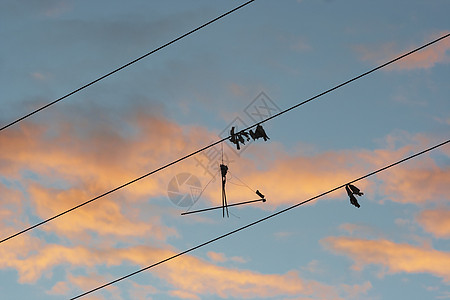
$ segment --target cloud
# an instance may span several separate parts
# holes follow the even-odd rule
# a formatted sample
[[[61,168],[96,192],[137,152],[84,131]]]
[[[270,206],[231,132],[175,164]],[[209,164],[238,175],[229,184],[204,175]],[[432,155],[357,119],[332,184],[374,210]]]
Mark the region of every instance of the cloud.
[[[20,186],[27,191],[32,207],[40,218],[48,218],[138,177],[160,166],[162,162],[169,162],[176,157],[182,149],[196,146],[187,144],[186,136],[180,126],[163,119],[146,115],[138,115],[135,122],[137,129],[135,136],[123,136],[104,126],[82,133],[65,123],[56,128],[48,128],[37,125],[23,124],[6,132],[0,136],[1,151],[0,156],[0,174],[10,182],[11,187]],[[88,231],[104,234],[143,236],[150,232],[159,239],[177,233],[172,229],[160,224],[157,208],[145,212],[139,211],[137,205],[126,205],[137,202],[145,203],[152,197],[165,195],[167,184],[172,173],[162,173],[124,189],[122,193],[109,196],[78,209],[76,214],[70,213],[46,228],[62,234],[73,234]],[[20,201],[5,201],[1,203],[0,212],[6,218],[20,211],[16,206],[24,200],[24,194],[0,183],[0,191],[10,199],[20,199]],[[189,135],[195,138],[197,133]],[[140,221],[144,216],[146,221]]]
[[[289,296],[307,295],[314,298],[341,299],[339,295],[341,291],[335,287],[326,285],[319,282],[301,279],[296,271],[292,271],[282,274],[264,274],[253,271],[216,266],[194,257],[190,256],[185,256],[176,263],[163,265],[161,269],[155,271],[161,278],[170,283],[176,288],[176,291],[184,291],[197,295],[201,295],[201,298],[211,295],[216,295],[222,298],[226,298],[230,297],[244,299],[276,297]],[[347,296],[349,292],[342,291]]]
[[[450,58],[449,54],[450,46],[450,39],[447,38],[422,50],[402,59],[387,67],[386,70],[401,70],[424,69],[429,69],[440,63],[450,63]],[[362,60],[378,64],[384,63],[385,62],[409,51],[418,45],[412,46],[404,50],[399,50],[397,45],[393,42],[387,43],[379,47],[371,47],[361,46],[355,47],[356,51],[360,54]],[[441,32],[438,34],[433,34],[425,40],[427,42],[436,39],[449,33],[447,32]]]
[[[176,290],[174,290],[170,292],[170,294],[171,296],[176,297],[182,299],[188,299],[197,300],[201,299],[200,297],[195,294],[188,291]]]
[[[304,267],[302,267],[302,271],[311,273],[312,274],[323,274],[326,272],[325,269],[324,265],[319,261],[317,260],[312,260]]]
[[[159,293],[158,289],[152,286],[148,285],[143,285],[132,282],[132,290],[130,291],[130,295],[132,299],[141,300],[145,300],[152,299],[152,295]]]
[[[182,126],[158,116],[141,113],[134,116],[128,134],[118,133],[105,124],[88,131],[63,122],[54,128],[25,123],[0,135],[0,172],[6,180],[0,183],[0,190],[10,196],[10,201],[1,202],[0,212],[11,226],[2,228],[2,233],[13,232],[12,225],[19,226],[11,218],[16,205],[20,208],[29,198],[29,208],[40,218],[47,218],[159,167],[163,164],[208,143],[215,136],[204,128]],[[173,255],[175,251],[141,246],[114,249],[122,242],[132,239],[135,245],[149,239],[158,244],[164,244],[169,236],[174,236],[178,232],[164,224],[157,204],[152,204],[150,211],[139,211],[153,197],[165,197],[167,185],[176,170],[162,172],[115,194],[101,199],[42,227],[46,235],[50,234],[62,244],[47,244],[35,237],[25,235],[7,242],[0,250],[0,268],[17,270],[20,283],[34,283],[45,274],[51,277],[54,269],[61,266],[70,270],[93,272],[100,266],[106,268],[131,264],[144,266]],[[430,143],[429,139],[414,136],[405,140],[387,137],[388,143],[373,151],[359,150],[330,151],[312,154],[288,152],[276,143],[248,150],[248,158],[231,163],[227,191],[230,202],[246,201],[256,196],[236,178],[266,194],[268,202],[257,207],[269,209],[302,201],[400,158]],[[255,298],[283,296],[336,299],[349,298],[353,291],[360,294],[369,289],[369,284],[353,286],[331,286],[318,282],[301,278],[294,269],[280,274],[266,274],[240,268],[227,268],[189,255],[172,263],[159,266],[151,273],[169,284],[172,294],[185,297],[201,297],[211,295],[222,297]],[[440,202],[448,196],[442,193],[448,185],[448,169],[441,167],[428,155],[419,161],[394,168],[378,179],[384,187],[381,192],[398,202],[422,203],[426,201]],[[223,264],[245,262],[241,257],[227,257],[224,253],[209,252],[211,261]],[[220,203],[217,194],[221,183],[217,180],[203,193],[207,202]],[[181,165],[197,174],[203,182],[210,179],[193,160],[188,160]],[[431,267],[416,266],[412,271],[433,273],[443,278],[447,276],[433,262]],[[375,180],[365,180],[357,184],[369,196],[374,189]],[[439,251],[413,248],[413,255],[439,255]],[[374,263],[383,263],[388,255],[398,255],[393,249],[392,253],[373,255]],[[363,251],[353,250],[360,265],[372,263],[364,261]],[[68,287],[61,283],[51,289],[50,293],[60,293]],[[331,197],[348,201],[342,189]],[[388,265],[389,271],[400,272],[404,266]],[[83,241],[77,247],[72,246],[74,236]],[[67,288],[82,284],[82,277]],[[346,226],[347,230],[360,231],[365,229]],[[115,236],[112,242],[101,237]],[[346,247],[336,243],[335,247]]]
[[[229,203],[255,199],[256,195],[252,190],[260,190],[269,201],[258,206],[264,208],[271,208],[300,202],[352,179],[355,174],[363,173],[364,163],[360,164],[355,163],[359,154],[354,151],[331,151],[311,156],[304,156],[300,154],[289,154],[282,150],[269,146],[264,149],[258,149],[255,159],[241,161],[229,165],[229,176],[227,180],[227,196]],[[217,197],[217,193],[211,188],[203,193],[208,197]],[[361,188],[365,187],[367,183],[361,183]],[[248,149],[249,154],[252,149]]]
[[[386,137],[385,144],[374,150],[359,149],[355,150],[329,151],[312,155],[307,155],[300,153],[288,153],[281,147],[271,144],[257,151],[250,148],[246,151],[252,159],[230,164],[227,188],[227,195],[229,203],[253,199],[255,194],[241,183],[243,182],[254,190],[259,189],[269,201],[257,207],[268,209],[301,202],[351,180],[409,156],[435,144],[437,139],[424,136],[420,134],[414,135],[402,134],[403,138],[394,134]],[[395,202],[420,204],[429,203],[445,203],[448,199],[447,186],[450,186],[450,166],[438,164],[439,160],[435,159],[428,153],[415,159],[389,169],[367,179],[355,183],[361,190],[365,192],[364,199],[381,199],[381,203],[388,199]],[[344,188],[332,194],[326,196],[327,199],[347,199]],[[204,195],[211,199],[217,198],[215,191],[221,187],[217,186],[205,190]],[[431,152],[436,155],[448,155],[448,146],[444,146]]]
[[[247,261],[243,258],[238,256],[228,257],[223,253],[213,252],[214,251],[211,251],[207,252],[207,254],[208,258],[214,263],[222,263],[230,261],[238,263],[244,263]]]
[[[302,279],[296,271],[289,271],[283,274],[265,274],[250,270],[218,266],[190,255],[184,255],[173,260],[160,265],[149,271],[155,276],[163,280],[170,285],[170,294],[187,299],[195,299],[215,295],[223,298],[232,297],[244,299],[289,296],[301,295],[331,299],[342,299],[340,295],[354,295],[365,292],[365,289],[343,285],[337,288],[315,281]],[[52,270],[61,265],[66,266],[67,270],[83,270],[89,275],[67,275],[67,281],[59,281],[47,293],[60,295],[71,292],[75,289],[84,291],[92,289],[114,279],[109,275],[97,275],[96,269],[101,266],[111,267],[130,264],[144,267],[172,256],[177,253],[171,250],[145,246],[139,246],[117,249],[113,248],[97,249],[82,246],[72,247],[52,244],[40,245],[33,247],[27,247],[27,253],[20,255],[14,253],[8,256],[0,255],[0,268],[11,268],[17,270],[20,283],[34,283],[45,274],[51,278]],[[151,287],[140,286],[140,296],[159,292]],[[111,294],[117,296],[118,288],[111,285],[108,290]]]
[[[48,294],[53,295],[64,295],[68,293],[70,289],[69,288],[66,282],[60,281],[59,281],[52,287],[50,291],[47,292]]]
[[[366,266],[371,264],[378,265],[386,269],[388,273],[426,273],[443,278],[445,282],[450,282],[450,253],[436,250],[431,248],[418,247],[407,244],[399,244],[385,239],[373,240],[362,239],[347,237],[327,237],[321,241],[328,249],[336,253],[347,256],[354,261],[353,269],[360,270]]]
[[[381,231],[369,225],[365,224],[360,224],[344,223],[339,226],[339,229],[343,230],[350,234],[351,236],[366,237],[382,238],[386,235]]]
[[[105,282],[109,282],[114,279],[112,276],[108,275],[105,276],[90,272],[88,275],[80,275],[76,276],[69,274],[67,279],[73,288],[75,288],[71,290],[72,294],[74,289],[84,291],[92,290],[93,289],[104,284]],[[88,295],[89,299],[104,299],[119,300],[123,299],[119,295],[119,287],[112,285],[105,287],[104,291],[105,290],[109,292],[109,296],[105,298],[97,294],[92,294]]]
[[[448,153],[449,145],[445,145],[421,156],[377,174],[376,177],[378,181],[375,192],[379,194],[383,199],[401,203],[412,203],[420,205],[427,203],[445,203],[448,199],[448,193],[445,192],[447,187],[450,183],[450,166],[438,164],[439,159],[433,158],[441,156],[448,157]],[[384,167],[388,164],[397,161],[441,142],[443,140],[421,134],[411,135],[406,132],[396,132],[385,137],[385,145],[373,151],[361,153],[367,163],[371,164],[373,169]]]
[[[2,225],[0,231],[0,233],[5,234],[10,233],[10,229],[11,231],[14,226],[23,226],[24,222],[22,217],[18,217],[23,214],[23,196],[22,192],[12,187],[8,187],[8,186],[0,182],[0,195],[1,199],[0,212],[0,221]]]
[[[67,1],[58,1],[54,3],[53,4],[53,5],[45,9],[45,15],[49,17],[54,17],[59,16],[73,9],[72,4],[71,4]]]
[[[368,280],[361,285],[356,284],[354,285],[342,285],[341,288],[342,289],[347,293],[349,298],[353,298],[357,299],[361,298],[361,295],[363,295],[367,294],[370,289],[372,288],[372,285]]]
[[[377,176],[384,182],[380,188],[385,195],[394,201],[404,203],[415,203],[417,204],[429,202],[445,203],[448,199],[447,187],[450,186],[450,166],[445,166],[439,167],[431,158],[422,158],[422,161],[410,163],[407,167],[399,167],[393,168],[388,172]]]
[[[446,239],[450,238],[450,210],[445,208],[430,210],[425,210],[420,213],[416,218],[419,223],[427,232],[432,233],[435,237],[440,238],[446,238]]]
[[[131,236],[140,237],[144,236],[151,237],[157,240],[163,240],[167,237],[176,235],[175,229],[164,226],[160,221],[160,217],[156,216],[151,216],[151,222],[147,221],[140,221],[134,218],[132,214],[125,214],[123,211],[124,207],[118,203],[106,198],[101,200],[101,203],[93,205],[89,204],[82,208],[78,209],[76,213],[69,213],[45,226],[45,230],[53,232],[68,237],[79,236],[86,232],[94,232],[99,235],[125,236]],[[74,188],[69,190],[46,189],[33,184],[29,189],[30,196],[32,197],[37,213],[44,218],[49,218],[63,211],[75,206],[83,200],[89,199],[94,194],[88,189],[83,190]]]
[[[208,253],[207,251],[207,256],[215,263],[220,262],[218,263],[227,261],[227,259],[224,253],[219,253],[211,251],[209,251]]]
[[[63,122],[56,129],[25,123],[6,132],[0,136],[0,144],[5,145],[0,154],[0,173],[11,182],[19,182],[26,189],[35,213],[41,218],[48,218],[134,179],[179,157],[181,153],[188,153],[208,143],[215,136],[204,128],[184,127],[161,117],[140,112],[132,116],[132,134],[120,134],[104,124],[86,132]],[[431,143],[430,139],[419,135],[400,140],[394,136],[386,137],[387,145],[373,151],[363,150],[330,151],[308,155],[301,153],[289,153],[275,143],[262,148],[248,148],[249,159],[239,159],[229,165],[229,176],[227,180],[227,194],[230,203],[254,199],[256,195],[243,182],[254,190],[259,189],[269,201],[257,207],[268,209],[300,202],[382,166],[402,158],[423,146]],[[141,237],[148,236],[161,240],[177,234],[175,230],[162,224],[157,206],[152,206],[152,210],[143,211],[140,207],[153,197],[166,197],[167,184],[176,173],[164,171],[99,200],[48,224],[44,229],[68,237],[77,236],[87,238],[92,234]],[[406,203],[444,202],[449,197],[445,192],[450,183],[450,167],[440,167],[430,156],[423,156],[420,160],[396,167],[376,176],[380,181],[378,190],[383,196],[397,202]],[[197,203],[196,207],[220,203],[217,194],[221,183],[216,179],[203,193],[202,200],[209,203]],[[199,176],[205,186],[210,179],[194,159],[187,159],[180,166]],[[372,179],[358,182],[358,186],[370,197],[376,191]],[[0,212],[6,219],[16,210],[2,202]],[[347,200],[343,189],[327,198]],[[20,192],[9,189],[21,202],[25,196]],[[24,173],[33,175],[23,178]]]

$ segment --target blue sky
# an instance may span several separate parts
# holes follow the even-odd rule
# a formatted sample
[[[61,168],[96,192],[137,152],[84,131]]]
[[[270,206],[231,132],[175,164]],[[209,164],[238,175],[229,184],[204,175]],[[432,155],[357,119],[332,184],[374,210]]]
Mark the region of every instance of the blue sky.
[[[138,177],[218,139],[219,134],[233,125],[254,124],[252,109],[265,103],[281,111],[449,32],[448,1],[279,1],[257,0],[242,9],[0,133],[0,234],[7,236]],[[450,122],[449,89],[450,38],[263,124],[270,141],[257,140],[238,153],[228,141],[222,146],[230,171],[227,187],[229,204],[254,199],[256,188],[266,195],[268,202],[230,208],[230,218],[222,218],[220,210],[181,217],[186,208],[175,205],[169,198],[170,180],[185,172],[198,179],[204,191],[191,210],[221,205],[220,181],[210,181],[221,159],[212,152],[201,153],[34,230],[0,244],[0,292],[5,299],[67,299],[366,174],[409,155],[449,139]],[[343,189],[193,252],[84,297],[93,299],[450,299],[450,212],[449,201],[450,171],[450,149],[448,145],[355,184],[363,190],[359,210],[351,205]],[[243,3],[236,1],[4,1],[0,2],[0,59],[1,99],[0,122],[2,126],[47,103],[62,96]],[[180,183],[180,194],[189,196],[199,191]]]

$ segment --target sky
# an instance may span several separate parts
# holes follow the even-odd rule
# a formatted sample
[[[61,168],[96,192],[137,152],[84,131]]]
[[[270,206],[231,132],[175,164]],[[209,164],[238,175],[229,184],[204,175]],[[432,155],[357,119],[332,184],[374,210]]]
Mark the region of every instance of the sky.
[[[232,125],[241,129],[307,99],[450,32],[449,2],[444,0],[420,1],[259,0],[40,112],[0,132],[0,233],[2,239],[128,182],[226,136]],[[249,141],[239,152],[229,140],[160,171],[52,221],[0,244],[0,293],[3,299],[68,299],[332,189],[410,155],[450,139],[450,37],[411,56],[262,124],[270,140]],[[362,190],[359,209],[351,205],[343,188],[244,230],[90,294],[81,299],[290,299],[450,299],[450,148],[449,144],[354,184]],[[240,5],[243,1],[196,0],[145,1],[1,0],[0,5],[0,127],[7,124]],[[256,199],[257,188],[268,200],[229,208],[230,217],[223,218],[221,210],[185,215],[180,213],[222,205],[219,167],[223,158],[229,169],[226,186],[228,204]]]

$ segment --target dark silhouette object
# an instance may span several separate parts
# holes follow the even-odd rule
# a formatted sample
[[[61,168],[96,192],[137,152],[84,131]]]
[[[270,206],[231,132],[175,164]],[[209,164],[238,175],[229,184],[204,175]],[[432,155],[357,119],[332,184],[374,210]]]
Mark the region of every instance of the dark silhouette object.
[[[233,126],[230,131],[230,141],[236,145],[238,151],[239,149],[240,151],[240,144],[238,143],[243,143],[241,144],[245,145],[245,141],[244,136],[248,142],[250,139],[248,132],[242,131],[235,133],[235,127]]]
[[[222,164],[220,164],[220,168],[222,180],[222,201],[223,215],[224,218],[225,214],[225,209],[227,213],[227,217],[229,217],[228,208],[225,190],[226,180],[226,176],[228,169],[228,168],[226,165]]]
[[[266,202],[265,195],[258,190],[254,191],[260,198],[258,199],[245,201],[236,203],[228,204],[225,190],[226,184],[226,178],[229,168],[224,163],[222,159],[222,163],[219,165],[220,169],[222,184],[222,205],[220,206],[211,207],[198,210],[190,211],[186,211],[180,215],[185,215],[203,212],[222,208],[223,214],[223,219],[225,216],[225,210],[228,218],[229,216],[229,212],[228,207],[236,206],[245,205],[257,202]],[[253,191],[249,186],[236,177],[240,181],[251,190]]]
[[[263,128],[260,124],[258,124],[254,132],[251,129],[248,134],[247,132],[243,130],[239,132],[235,133],[235,127],[233,126],[230,131],[230,141],[236,145],[238,151],[239,149],[240,151],[240,144],[241,142],[244,146],[245,144],[245,138],[247,142],[250,141],[250,137],[254,140],[256,140],[260,138],[263,138],[265,142],[269,139],[270,139]]]
[[[230,131],[230,136],[231,134],[230,141],[236,145],[238,151],[239,149],[240,151],[240,147],[239,142],[243,141],[242,137],[237,133],[234,132],[235,128],[234,126],[233,126]]]
[[[259,124],[258,124],[254,132],[251,130],[250,129],[250,134],[254,141],[255,140],[261,138],[263,138],[265,142],[266,141],[269,139],[270,139],[267,135],[265,131],[261,125]]]
[[[245,136],[246,140],[249,141],[250,141],[250,138],[248,133],[244,131],[240,131],[239,134],[241,137],[242,139],[242,136]]]
[[[256,194],[261,197],[262,201],[265,202],[266,200],[264,195],[258,190],[256,190]]]
[[[253,203],[258,202],[266,202],[266,199],[257,199],[255,200],[251,200],[237,203],[229,204],[228,203],[228,207],[244,205]],[[203,212],[222,208],[222,206],[218,206],[216,207],[212,207],[198,210],[192,211],[188,211],[180,214],[182,215],[186,215]]]
[[[363,194],[356,186],[349,184],[348,183],[345,187],[347,193],[350,199],[350,203],[355,206],[355,207],[360,208],[360,205],[354,195],[362,196]]]
[[[349,187],[353,194],[355,194],[359,196],[362,196],[364,193],[361,192],[360,189],[355,186],[351,184],[348,184]]]

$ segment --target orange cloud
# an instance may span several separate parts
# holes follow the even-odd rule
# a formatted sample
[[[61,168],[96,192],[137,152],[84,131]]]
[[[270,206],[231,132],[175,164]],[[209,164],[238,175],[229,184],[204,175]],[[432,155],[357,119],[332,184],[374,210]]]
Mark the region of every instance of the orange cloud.
[[[19,182],[29,193],[31,205],[42,219],[51,217],[148,172],[177,157],[182,150],[187,151],[196,145],[191,145],[181,127],[164,119],[150,116],[138,116],[136,120],[137,132],[134,136],[122,136],[107,128],[97,128],[83,135],[74,131],[72,127],[62,123],[56,130],[24,123],[0,135],[2,150],[0,154],[0,173],[11,182]],[[161,240],[165,236],[177,234],[174,230],[160,224],[157,207],[146,213],[145,222],[139,220],[139,214],[144,214],[134,205],[126,205],[137,202],[146,203],[150,197],[165,195],[171,172],[161,172],[156,176],[145,179],[113,195],[101,199],[61,218],[45,227],[58,233],[71,235],[86,232],[123,236],[153,236]],[[18,213],[19,209],[11,208],[12,203],[22,203],[24,195],[0,185],[1,195],[20,197],[20,202],[3,201],[0,205],[0,213],[6,221]],[[199,136],[204,132],[200,129],[189,136],[200,143],[204,142]],[[33,175],[31,180],[23,176],[24,172]]]
[[[143,285],[132,282],[132,290],[129,292],[132,299],[140,300],[144,300],[151,299],[153,294],[157,294],[159,291],[155,287],[148,285]]]
[[[227,259],[224,253],[219,253],[211,251],[210,250],[207,254],[208,257],[214,262],[223,262],[227,261]]]
[[[255,150],[248,148],[249,154],[258,156],[253,160],[242,160],[229,164],[229,173],[226,188],[228,204],[260,198],[253,191],[259,189],[269,200],[263,204],[253,204],[263,209],[268,209],[300,202],[354,178],[355,174],[362,174],[367,163],[362,160],[359,152],[353,151],[327,152],[312,156],[305,156],[293,154],[289,154],[275,146],[268,145],[263,149],[259,148]],[[217,205],[221,204],[220,195],[220,177],[203,192],[204,198],[210,199]],[[358,185],[363,189],[367,186],[367,182],[362,182]],[[339,195],[344,195],[344,191],[339,191]],[[337,197],[334,193],[331,197]],[[200,203],[195,206],[200,207]]]
[[[240,263],[244,263],[247,261],[243,258],[238,256],[234,256],[230,258],[229,258],[223,253],[221,253],[210,251],[206,253],[208,257],[213,263],[223,263],[229,261]]]
[[[445,202],[449,200],[448,189],[450,185],[450,167],[446,166],[442,167],[437,166],[433,160],[428,158],[422,158],[422,161],[415,162],[411,162],[406,166],[393,168],[384,174],[380,174],[376,177],[382,179],[383,183],[380,188],[385,195],[394,201],[405,203]]]
[[[129,236],[141,237],[145,236],[160,240],[164,240],[167,236],[172,236],[177,234],[175,229],[164,226],[160,221],[160,217],[151,215],[150,220],[142,221],[137,220],[131,215],[127,215],[122,211],[124,206],[113,200],[106,198],[101,200],[101,203],[92,203],[78,209],[76,213],[69,213],[60,218],[47,224],[43,229],[67,236],[81,235],[85,232],[94,232],[100,235]],[[83,199],[89,199],[91,193],[89,188],[85,190],[75,189],[66,190],[48,189],[34,185],[29,188],[30,195],[33,200],[38,214],[44,218],[48,218],[77,205]]]
[[[313,298],[317,297],[329,299],[344,299],[339,296],[339,292],[334,286],[328,286],[318,282],[305,280],[301,279],[296,271],[290,271],[284,274],[264,274],[248,270],[220,267],[191,256],[185,256],[175,263],[166,264],[155,270],[156,274],[176,288],[178,292],[182,291],[199,296],[202,298],[211,295],[216,295],[222,298],[234,297],[242,299],[259,298],[306,295]]]
[[[427,273],[443,278],[446,282],[450,281],[450,253],[427,248],[416,247],[408,244],[398,244],[391,241],[382,239],[378,240],[371,240],[346,237],[329,237],[322,240],[323,244],[332,251],[350,257],[355,263],[353,269],[360,270],[365,266],[371,264],[379,265],[387,269],[389,273]]]
[[[442,238],[450,238],[450,210],[443,208],[442,209],[428,210],[424,210],[418,215],[417,220],[424,228],[428,232],[432,233],[435,237]]]
[[[23,198],[23,194],[19,191],[15,189],[8,187],[0,182],[0,197],[1,201],[0,210],[0,222],[4,224],[0,229],[0,233],[3,234],[12,233],[12,226],[23,225],[23,217],[18,217],[23,214],[23,204],[22,202]]]
[[[69,293],[67,292],[71,291],[66,282],[61,281],[59,282],[58,282],[52,287],[50,291],[46,292],[49,294],[54,295],[64,295]]]
[[[21,178],[22,172],[27,171],[39,175],[39,179],[23,183],[28,190],[32,205],[40,218],[47,218],[144,174],[179,156],[208,143],[214,136],[201,128],[188,128],[183,131],[179,125],[159,117],[140,115],[135,119],[136,133],[126,137],[105,128],[100,127],[82,136],[66,124],[62,124],[56,131],[24,123],[0,136],[0,143],[5,146],[0,154],[0,172],[11,180]],[[264,148],[256,145],[247,150],[251,159],[233,158],[234,162],[230,164],[227,188],[228,202],[233,203],[257,198],[254,192],[242,185],[241,179],[254,190],[258,189],[266,195],[269,200],[264,204],[258,203],[257,208],[268,209],[300,202],[386,164],[404,157],[419,146],[395,147],[396,138],[389,135],[387,147],[371,151],[360,150],[332,151],[311,155],[286,153],[277,143],[266,144]],[[187,170],[198,176],[205,186],[210,178],[194,159],[188,159],[174,169],[164,170],[124,189],[63,217],[45,227],[48,230],[71,236],[91,232],[101,234],[123,236],[146,236],[149,232],[158,239],[177,234],[174,230],[161,225],[156,213],[147,217],[145,222],[140,220],[137,202],[144,203],[151,197],[166,197],[167,184],[178,170]],[[441,201],[446,199],[445,188],[450,183],[450,168],[439,168],[431,158],[421,158],[425,163],[402,165],[378,175],[382,182],[380,190],[393,201],[420,203],[427,201]],[[220,179],[216,179],[204,192],[202,199],[194,208],[199,208],[220,204]],[[429,139],[419,136],[400,141],[407,145],[429,145]],[[358,182],[358,186],[369,196],[374,189],[370,179]],[[342,189],[329,197],[336,199],[347,199]],[[13,210],[2,205],[1,214],[10,216]],[[202,158],[203,152],[197,155]]]
[[[388,199],[392,201],[403,203],[408,203],[423,204],[427,202],[442,203],[446,202],[449,198],[446,192],[447,188],[450,184],[450,167],[446,166],[438,166],[437,162],[432,158],[431,154],[436,154],[449,156],[450,147],[448,144],[440,148],[436,149],[431,152],[377,174],[376,177],[379,181],[376,188],[373,192],[379,194],[384,200]],[[400,132],[386,137],[386,147],[377,149],[372,152],[365,151],[360,154],[365,162],[372,165],[373,169],[384,167],[386,165],[399,160],[442,141],[419,134],[412,136],[405,132]]]
[[[104,283],[115,279],[108,275],[108,276],[99,275],[94,273],[91,273],[86,276],[74,276],[70,274],[68,276],[68,282],[78,291],[85,291],[90,290],[104,284]],[[107,299],[114,300],[118,300],[123,299],[119,295],[120,293],[118,287],[113,285],[111,285],[104,288],[109,292],[108,297],[104,297],[97,294],[90,294],[84,297],[90,300],[102,300]],[[73,288],[71,292],[72,296],[75,293]]]
[[[216,295],[223,298],[234,297],[243,299],[271,297],[307,295],[313,297],[332,299],[344,299],[339,295],[356,295],[360,292],[364,294],[364,289],[343,285],[337,288],[323,284],[319,282],[301,279],[296,271],[292,271],[282,274],[265,274],[249,270],[217,266],[204,260],[188,255],[184,255],[154,268],[150,272],[172,286],[170,293],[183,298],[191,299],[202,298],[209,295]],[[80,246],[76,247],[68,247],[60,245],[50,245],[40,245],[38,253],[32,248],[28,248],[28,254],[19,256],[15,253],[7,257],[0,256],[0,267],[17,269],[20,283],[32,283],[39,279],[42,275],[51,276],[51,271],[57,266],[63,265],[68,266],[72,269],[83,269],[92,275],[86,276],[75,276],[68,274],[68,282],[58,281],[48,293],[57,294],[73,293],[74,288],[86,291],[112,280],[111,276],[95,275],[95,269],[99,266],[117,266],[129,263],[143,267],[174,255],[174,251],[145,246],[137,246],[128,248],[116,249],[112,248],[100,250]],[[111,285],[108,289],[111,295],[118,295],[117,287]],[[145,293],[155,293],[154,288],[146,289]]]
[[[307,199],[377,169],[424,149],[436,141],[417,135],[406,138],[398,138],[394,136],[387,136],[387,146],[372,151],[362,150],[331,151],[308,156],[300,154],[289,154],[275,145],[268,145],[253,152],[253,147],[247,150],[251,156],[255,156],[254,160],[245,160],[229,164],[229,175],[227,181],[227,198],[229,203],[253,199],[257,198],[255,194],[245,186],[243,182],[254,190],[258,189],[265,195],[268,200],[265,204],[255,204],[255,206],[265,209],[294,204]],[[450,184],[450,167],[438,166],[435,160],[428,154],[380,173],[373,177],[354,183],[366,193],[362,199],[372,199],[379,195],[381,199],[404,203],[446,202],[448,198],[447,188]],[[218,178],[203,194],[207,199],[212,199],[216,205],[220,204],[219,192],[220,183]],[[347,199],[346,192],[342,189],[325,197],[329,199]],[[446,155],[448,146],[432,151]],[[377,178],[375,186],[373,179]]]
[[[422,50],[402,59],[387,67],[388,70],[400,70],[423,69],[428,69],[439,63],[450,63],[450,57],[447,52],[450,50],[450,38],[447,38]],[[373,47],[369,48],[364,46],[360,46],[356,47],[356,51],[360,53],[362,60],[373,62],[379,64],[386,62],[388,59],[392,59],[418,46],[412,46],[405,50],[398,50],[398,46],[392,42],[383,45],[377,48]],[[448,32],[440,32],[442,33],[432,35],[426,40],[427,42],[448,34]]]

